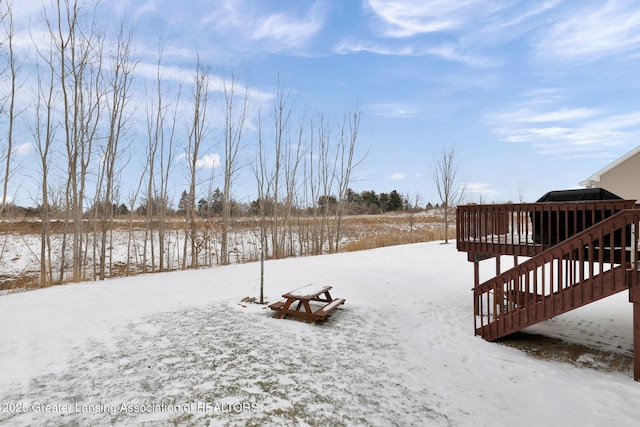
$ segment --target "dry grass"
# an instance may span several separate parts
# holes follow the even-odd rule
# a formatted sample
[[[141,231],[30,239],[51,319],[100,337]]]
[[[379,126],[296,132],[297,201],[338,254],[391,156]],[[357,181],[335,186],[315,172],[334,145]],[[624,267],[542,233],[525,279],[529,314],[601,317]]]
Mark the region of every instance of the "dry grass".
[[[397,245],[418,243],[444,239],[443,217],[435,212],[410,214],[402,213],[348,216],[343,218],[340,227],[340,242],[338,252],[349,252]],[[256,234],[259,229],[259,219],[254,217],[233,219],[233,232],[240,237],[238,241],[231,241],[232,253],[232,262],[246,262],[258,260],[257,248],[245,240],[242,236]],[[37,236],[41,231],[41,223],[36,219],[14,218],[0,220],[0,240],[2,235]],[[0,291],[22,291],[41,287],[38,271],[25,271],[19,275],[0,275]],[[108,227],[125,233],[128,229],[144,230],[148,225],[144,217],[120,217]],[[197,222],[197,229],[213,237],[214,241],[222,228],[222,218],[203,219],[199,218]],[[139,273],[135,266],[127,268],[116,260],[108,277],[126,276]],[[171,217],[164,226],[167,231],[176,231],[185,229],[185,218]],[[50,229],[53,234],[64,232],[65,225],[63,220],[53,220]],[[100,230],[102,224],[96,224],[86,220],[85,229],[90,234],[94,229]],[[289,232],[310,232],[295,228],[300,225],[300,219],[293,218],[294,227]],[[331,218],[329,228],[333,234],[337,228],[335,218]],[[455,240],[455,226],[449,230],[449,239]],[[151,227],[157,230],[159,224],[154,222]]]
[[[383,247],[432,241],[439,240],[444,240],[444,230],[441,228],[431,228],[411,231],[386,231],[374,236],[366,236],[357,240],[348,242],[338,248],[342,252],[348,252],[373,249]],[[455,238],[450,230],[449,239]]]
[[[343,232],[346,242],[340,245],[339,251],[344,252],[373,249],[377,248],[397,245],[418,243],[445,239],[444,227],[442,215],[432,213],[371,215],[367,216],[354,216],[346,217],[343,222]],[[449,228],[449,239],[455,240],[455,225]]]
[[[0,275],[0,290],[5,291],[13,292],[29,290],[40,288],[40,283],[38,275],[33,273],[24,273],[23,275],[16,277],[17,276]]]

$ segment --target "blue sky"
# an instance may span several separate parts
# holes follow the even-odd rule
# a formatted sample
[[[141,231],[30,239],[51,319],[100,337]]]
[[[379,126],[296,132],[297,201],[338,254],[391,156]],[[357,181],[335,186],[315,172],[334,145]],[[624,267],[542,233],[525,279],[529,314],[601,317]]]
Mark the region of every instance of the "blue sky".
[[[433,173],[433,154],[443,146],[456,146],[460,181],[465,183],[467,202],[533,201],[549,190],[578,187],[578,183],[640,144],[640,78],[640,3],[633,1],[543,1],[353,0],[347,1],[203,0],[126,0],[105,2],[99,7],[105,23],[114,22],[123,14],[135,21],[135,45],[139,72],[154,65],[159,36],[165,38],[164,65],[177,71],[192,66],[198,54],[219,75],[230,68],[253,93],[267,104],[279,81],[296,93],[295,108],[337,116],[357,106],[363,111],[360,146],[368,153],[365,161],[354,173],[353,189],[419,195],[423,201],[437,202]],[[23,2],[14,6],[18,22],[35,21],[41,2]],[[236,189],[239,195],[251,193],[249,182]],[[212,158],[220,151],[213,141],[208,155]]]

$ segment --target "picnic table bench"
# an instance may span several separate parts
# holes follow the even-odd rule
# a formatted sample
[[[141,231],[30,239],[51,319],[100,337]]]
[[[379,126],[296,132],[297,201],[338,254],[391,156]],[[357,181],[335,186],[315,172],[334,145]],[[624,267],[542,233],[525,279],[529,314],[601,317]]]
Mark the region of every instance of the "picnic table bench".
[[[279,312],[275,315],[281,318],[290,315],[301,317],[311,322],[318,320],[325,320],[330,313],[344,303],[346,299],[340,298],[333,299],[330,294],[331,286],[313,285],[311,284],[286,293],[282,295],[284,299],[269,305],[270,309]]]

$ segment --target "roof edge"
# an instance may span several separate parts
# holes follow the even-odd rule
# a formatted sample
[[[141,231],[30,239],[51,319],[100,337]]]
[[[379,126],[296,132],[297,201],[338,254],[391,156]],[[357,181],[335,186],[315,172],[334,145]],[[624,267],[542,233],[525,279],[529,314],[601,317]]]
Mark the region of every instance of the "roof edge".
[[[583,186],[587,186],[591,183],[596,183],[600,182],[600,177],[635,155],[640,153],[640,145],[635,148],[619,158],[614,161],[586,179],[581,181],[580,181],[579,185]]]

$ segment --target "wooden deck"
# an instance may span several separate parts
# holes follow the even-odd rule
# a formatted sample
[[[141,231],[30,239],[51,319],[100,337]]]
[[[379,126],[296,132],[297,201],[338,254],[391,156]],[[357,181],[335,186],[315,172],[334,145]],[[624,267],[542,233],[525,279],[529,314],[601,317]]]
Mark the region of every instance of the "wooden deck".
[[[459,206],[457,212],[457,249],[468,253],[468,260],[474,262],[474,291],[475,333],[491,341],[592,302],[625,290],[630,291],[630,300],[634,305],[634,378],[640,381],[640,301],[638,237],[635,230],[640,230],[640,206],[629,200],[606,200],[608,201],[551,202],[527,204],[483,205]],[[479,262],[495,257],[496,276],[483,283],[479,282]],[[502,272],[499,258],[503,255],[513,255],[514,266]]]
[[[593,225],[625,209],[634,209],[635,200],[608,200],[606,201],[572,202],[554,202],[519,204],[473,205],[458,206],[456,225],[457,249],[468,253],[469,261],[484,259],[498,255],[533,256]]]

